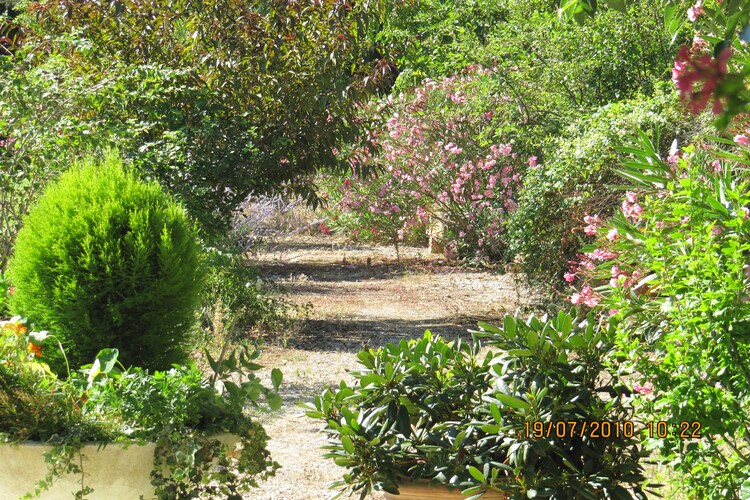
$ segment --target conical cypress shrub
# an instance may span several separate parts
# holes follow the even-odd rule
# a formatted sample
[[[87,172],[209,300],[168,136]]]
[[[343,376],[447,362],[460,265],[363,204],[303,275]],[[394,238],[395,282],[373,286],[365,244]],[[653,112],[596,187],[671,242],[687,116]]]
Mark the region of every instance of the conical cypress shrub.
[[[10,309],[52,333],[62,342],[72,367],[92,362],[100,349],[112,346],[120,350],[120,360],[125,364],[160,370],[186,360],[194,327],[202,281],[201,251],[194,228],[181,207],[156,184],[143,182],[125,168],[116,153],[107,153],[102,161],[88,159],[70,169],[49,187],[25,219],[23,228],[19,233],[8,270],[15,287]],[[49,348],[44,353],[45,359],[58,374],[64,370],[64,363],[57,349]]]

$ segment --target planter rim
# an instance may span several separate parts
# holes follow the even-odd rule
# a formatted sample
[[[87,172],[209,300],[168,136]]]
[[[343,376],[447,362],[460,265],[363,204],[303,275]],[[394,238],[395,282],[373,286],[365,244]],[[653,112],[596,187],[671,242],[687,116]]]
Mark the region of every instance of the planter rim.
[[[148,439],[133,439],[112,440],[104,441],[82,441],[81,445],[85,447],[92,446],[104,447],[112,445],[121,446],[143,446],[156,443]],[[43,446],[52,447],[66,442],[50,442],[33,440],[13,441],[4,441],[0,440],[0,446],[6,445],[9,446]],[[239,435],[228,432],[216,432],[218,433],[206,434],[204,437],[217,439],[225,443],[232,440],[239,441]]]

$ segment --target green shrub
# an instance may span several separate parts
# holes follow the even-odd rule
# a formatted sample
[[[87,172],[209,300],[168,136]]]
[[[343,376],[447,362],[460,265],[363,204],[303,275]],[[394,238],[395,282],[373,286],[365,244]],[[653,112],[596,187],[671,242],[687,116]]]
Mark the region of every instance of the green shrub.
[[[91,361],[102,348],[111,347],[120,349],[122,363],[156,369],[168,368],[172,363],[183,361],[195,321],[201,287],[201,254],[194,230],[180,206],[163,193],[157,184],[145,184],[123,168],[121,159],[109,152],[101,163],[90,158],[74,167],[49,188],[25,220],[25,227],[19,232],[15,252],[8,269],[16,289],[11,299],[11,309],[48,329],[60,339],[72,364],[76,366]],[[62,360],[58,357],[50,360],[50,365],[59,373]]]
[[[659,452],[661,461],[675,471],[687,498],[726,499],[748,498],[750,463],[748,443],[750,392],[750,302],[748,296],[750,269],[750,182],[747,171],[750,148],[741,146],[748,138],[739,133],[733,141],[686,146],[665,160],[657,152],[656,144],[642,133],[637,147],[626,150],[632,157],[624,162],[622,173],[633,190],[626,193],[620,210],[601,227],[596,244],[586,249],[590,256],[600,255],[599,264],[592,269],[578,268],[572,302],[583,302],[618,320],[617,347],[641,387],[634,387],[641,395],[636,406],[650,422],[666,422],[659,428],[649,427],[647,446]]]
[[[241,334],[252,328],[282,330],[289,325],[292,312],[299,307],[287,302],[284,298],[274,294],[274,289],[260,279],[257,269],[253,267],[240,256],[232,252],[223,252],[211,247],[206,253],[206,283],[202,295],[202,328],[204,332],[211,332],[206,336],[219,340],[222,332],[226,335]]]
[[[610,367],[614,361],[613,328],[597,324],[593,314],[581,321],[562,311],[554,318],[531,316],[526,322],[515,316],[506,316],[502,328],[480,323],[481,330],[476,336],[489,339],[488,345],[501,351],[493,361],[494,391],[484,397],[492,422],[481,428],[490,435],[487,440],[502,436],[507,452],[506,469],[515,480],[505,490],[515,498],[549,498],[560,499],[603,498],[620,499],[643,498],[644,469],[639,463],[642,453],[639,443],[640,425],[636,428],[626,389],[616,370]]]
[[[592,240],[583,233],[584,215],[609,215],[621,201],[615,184],[620,184],[614,171],[621,161],[615,148],[641,127],[648,129],[660,126],[664,140],[659,146],[662,152],[668,150],[671,141],[677,136],[681,139],[696,134],[696,130],[686,130],[678,107],[676,94],[668,90],[658,92],[652,97],[622,101],[601,107],[592,116],[583,116],[543,149],[539,167],[530,169],[523,181],[524,185],[518,201],[519,207],[508,220],[508,238],[513,252],[524,255],[524,271],[543,279],[560,278],[582,245]]]

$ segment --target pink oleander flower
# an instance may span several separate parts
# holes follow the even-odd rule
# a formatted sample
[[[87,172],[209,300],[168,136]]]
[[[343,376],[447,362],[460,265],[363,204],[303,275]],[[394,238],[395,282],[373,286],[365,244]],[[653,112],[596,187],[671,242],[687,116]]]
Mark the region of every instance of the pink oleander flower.
[[[682,100],[687,103],[689,111],[694,114],[698,114],[705,108],[719,86],[727,76],[727,62],[731,55],[731,49],[727,48],[720,53],[718,59],[708,54],[699,55],[692,53],[687,46],[682,46],[679,51],[672,72],[672,79]],[[713,112],[719,115],[723,110],[723,106],[717,96],[713,104]]]
[[[613,265],[611,268],[611,275],[614,279],[622,273],[617,265]]]
[[[567,272],[564,274],[564,278],[566,282],[571,283],[576,280],[576,275],[575,273]]]
[[[600,302],[600,298],[595,294],[590,286],[585,285],[580,292],[573,293],[568,300],[575,305],[582,303],[589,307],[594,307]]]
[[[708,43],[707,41],[696,34],[693,39],[692,47],[693,51],[700,51],[704,50],[708,48]]]
[[[618,236],[618,230],[615,228],[611,228],[608,232],[606,236],[607,240],[611,241],[613,242],[617,240]]]
[[[536,167],[537,165],[537,156],[531,156],[528,162],[530,167]]]
[[[750,139],[744,134],[739,134],[734,137],[734,142],[742,146],[746,146],[750,143]]]
[[[643,211],[642,207],[639,204],[630,202],[629,203],[627,199],[622,203],[621,207],[623,214],[626,218],[630,220],[634,220],[639,219]]]
[[[594,216],[584,216],[584,222],[588,225],[584,229],[584,233],[588,235],[596,235],[598,226],[602,223],[600,216],[596,215]]]
[[[593,261],[605,261],[614,259],[617,255],[616,253],[605,249],[597,248],[591,253],[585,254]]]
[[[610,309],[608,312],[609,316],[613,316],[617,314],[620,311],[617,309]]]
[[[633,388],[635,392],[636,392],[642,395],[647,395],[653,393],[654,388],[652,383],[647,381],[644,385],[634,384]]]
[[[695,4],[688,9],[687,14],[688,19],[692,22],[695,22],[700,15],[706,14],[702,6],[702,0],[698,0]]]

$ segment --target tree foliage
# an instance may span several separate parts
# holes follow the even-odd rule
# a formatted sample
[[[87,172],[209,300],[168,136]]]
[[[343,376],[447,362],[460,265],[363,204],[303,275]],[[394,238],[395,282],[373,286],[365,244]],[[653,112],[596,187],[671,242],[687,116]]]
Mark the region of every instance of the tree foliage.
[[[301,2],[217,0],[78,2],[67,0],[60,2],[33,2],[27,5],[25,51],[14,58],[6,82],[30,69],[54,60],[72,74],[57,83],[64,86],[72,78],[85,78],[102,89],[95,97],[65,117],[82,128],[74,143],[87,133],[98,137],[98,146],[116,144],[125,157],[180,198],[207,229],[224,229],[230,213],[248,194],[288,189],[313,198],[309,176],[320,166],[342,165],[331,151],[344,139],[355,140],[360,125],[354,120],[355,102],[378,84],[383,75],[366,50],[366,33],[370,22],[382,14],[385,2]],[[34,130],[34,122],[26,123],[26,130]]]

